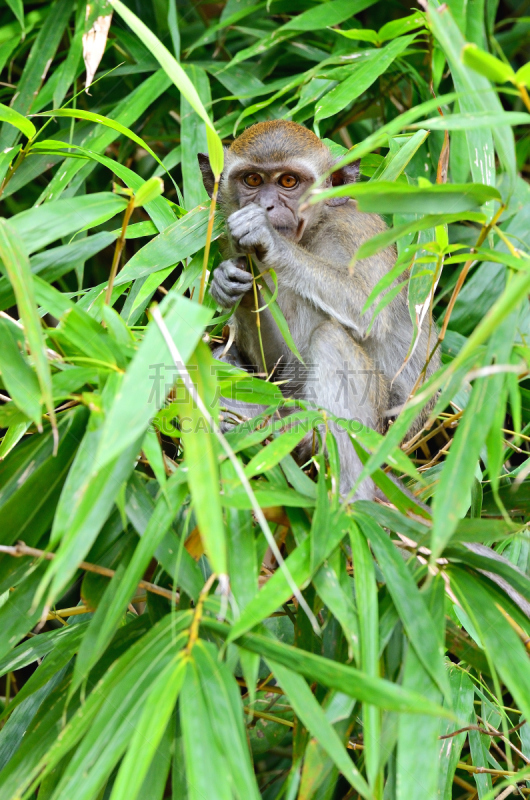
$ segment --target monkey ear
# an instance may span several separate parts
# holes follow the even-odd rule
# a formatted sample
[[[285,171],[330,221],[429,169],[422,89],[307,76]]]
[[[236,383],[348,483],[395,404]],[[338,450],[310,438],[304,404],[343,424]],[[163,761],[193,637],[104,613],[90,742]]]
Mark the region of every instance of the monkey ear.
[[[330,180],[331,186],[335,187],[357,182],[360,170],[360,161],[356,160],[346,165],[333,172]],[[335,197],[326,199],[326,204],[330,206],[338,206],[347,203],[349,199],[348,197]]]
[[[208,155],[204,153],[198,153],[197,156],[204,186],[210,198],[211,198],[214,190],[214,185],[215,181],[213,172],[211,168]]]

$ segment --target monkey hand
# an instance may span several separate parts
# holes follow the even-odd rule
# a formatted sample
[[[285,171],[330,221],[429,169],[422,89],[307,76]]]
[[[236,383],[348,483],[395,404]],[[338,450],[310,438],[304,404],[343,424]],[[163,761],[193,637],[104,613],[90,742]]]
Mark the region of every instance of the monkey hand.
[[[255,203],[250,203],[243,208],[231,214],[227,223],[236,248],[242,252],[255,255],[262,263],[277,262],[277,252],[281,245],[281,237],[272,226],[267,213],[265,209]]]
[[[244,269],[246,262],[246,258],[234,258],[232,259],[223,261],[215,270],[213,274],[213,279],[210,288],[211,295],[220,306],[227,309],[232,308],[252,287],[253,276]]]

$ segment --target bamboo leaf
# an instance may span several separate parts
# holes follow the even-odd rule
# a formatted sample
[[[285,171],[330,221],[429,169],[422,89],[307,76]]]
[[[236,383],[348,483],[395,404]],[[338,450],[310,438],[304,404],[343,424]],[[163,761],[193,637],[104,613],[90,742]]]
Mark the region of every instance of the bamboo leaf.
[[[7,122],[22,131],[28,139],[32,139],[36,133],[35,125],[28,119],[13,108],[0,104],[0,119]]]
[[[23,355],[24,341],[23,333],[11,323],[4,318],[0,318],[0,369],[3,383],[16,404],[26,416],[38,425],[41,419],[41,410],[40,389],[36,374],[29,365]]]
[[[443,212],[452,213],[479,210],[481,205],[491,200],[501,200],[499,192],[493,187],[478,183],[458,185],[454,184],[439,184],[426,187],[380,181],[350,184],[316,192],[309,200],[310,204],[332,197],[351,197],[357,200],[360,211],[384,213],[404,213],[437,214]]]
[[[497,83],[504,83],[507,81],[513,81],[515,74],[510,65],[502,61],[491,54],[479,48],[476,44],[470,43],[466,43],[462,50],[462,60],[464,64],[490,80]]]
[[[186,486],[169,481],[157,503],[132,557],[123,574],[117,574],[108,586],[86,632],[76,661],[72,684],[74,688],[81,683],[108,645],[132,596],[150,561],[167,532],[187,491]]]
[[[317,103],[315,117],[316,121],[327,118],[335,114],[358,97],[372,85],[380,75],[384,73],[392,63],[414,40],[417,35],[413,34],[409,36],[399,37],[378,50],[377,58],[372,59],[354,69],[352,75],[327,94],[320,103]]]
[[[384,531],[368,517],[363,514],[355,514],[355,518],[364,534],[368,539],[373,548],[387,583],[388,588],[412,644],[423,665],[440,689],[448,703],[452,702],[448,682],[442,659],[444,650],[434,634],[431,616],[417,587],[401,556]]]
[[[127,23],[158,61],[163,69],[196,112],[205,121],[207,136],[209,157],[214,174],[219,177],[222,171],[224,159],[224,154],[222,144],[194,86],[180,65],[163,44],[142,21],[119,0],[108,0],[111,4]]]
[[[306,682],[301,676],[294,673],[272,659],[268,659],[269,665],[291,703],[296,714],[309,731],[326,751],[348,782],[364,798],[373,798],[370,788],[349,757],[338,735],[326,718],[325,714],[315,698]]]
[[[158,676],[154,682],[133,735],[132,739],[119,771],[109,800],[136,800],[142,788],[143,781],[147,775],[151,761],[161,740],[186,676],[187,660],[182,653],[178,653],[175,657]]]
[[[279,642],[255,633],[245,633],[236,640],[240,646],[257,653],[266,659],[272,659],[298,674],[362,701],[374,704],[382,708],[410,713],[422,713],[449,718],[454,718],[452,711],[431,702],[417,693],[383,679],[368,676],[355,668]],[[229,628],[212,619],[203,620],[203,626],[225,637],[229,635]]]
[[[129,447],[144,434],[153,416],[162,405],[177,376],[176,371],[163,337],[155,323],[151,321],[140,347],[129,367],[117,392],[104,425],[101,442],[97,455],[98,462],[102,468]],[[180,296],[171,294],[162,302],[161,309],[166,323],[173,337],[181,343],[181,356],[188,360],[212,312]],[[125,431],[121,423],[126,418],[127,426]]]
[[[506,619],[491,592],[487,591],[481,579],[470,575],[462,569],[451,568],[451,583],[484,644],[484,648],[493,662],[503,681],[513,695],[522,713],[526,715],[530,712],[530,676],[525,648],[519,637],[510,625],[506,625]]]
[[[4,270],[11,283],[15,296],[21,321],[23,325],[25,338],[34,363],[42,398],[46,407],[54,428],[56,427],[51,376],[51,371],[46,354],[44,337],[36,304],[34,286],[27,254],[23,243],[16,229],[5,220],[0,219],[0,256]]]

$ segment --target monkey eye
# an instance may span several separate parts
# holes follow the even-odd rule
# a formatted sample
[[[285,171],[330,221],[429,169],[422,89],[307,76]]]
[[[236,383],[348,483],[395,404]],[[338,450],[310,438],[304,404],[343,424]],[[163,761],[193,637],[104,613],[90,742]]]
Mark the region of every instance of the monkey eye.
[[[298,179],[295,175],[289,174],[285,174],[279,177],[279,183],[282,187],[290,189],[296,187],[299,183]]]
[[[250,187],[255,188],[261,185],[263,181],[262,177],[257,173],[250,173],[244,177],[244,181],[246,185]]]

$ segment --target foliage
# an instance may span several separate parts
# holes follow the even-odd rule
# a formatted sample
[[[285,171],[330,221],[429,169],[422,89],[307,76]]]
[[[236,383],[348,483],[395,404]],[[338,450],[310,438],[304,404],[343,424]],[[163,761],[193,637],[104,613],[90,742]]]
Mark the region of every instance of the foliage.
[[[0,204],[0,423],[3,433],[0,448],[0,661],[4,698],[0,736],[0,798],[119,799],[375,798],[379,800],[504,797],[507,784],[530,788],[530,622],[530,543],[526,522],[530,499],[530,388],[529,380],[530,192],[528,187],[530,19],[515,0],[408,4],[355,0],[229,0],[223,5],[171,0],[8,2],[0,13]],[[415,330],[438,321],[443,367],[418,389],[384,436],[345,422],[366,469],[391,502],[342,502],[336,493],[338,465],[333,437],[327,432],[328,460],[318,454],[302,469],[289,454],[308,430],[322,438],[326,411],[298,407],[287,430],[273,413],[282,401],[278,386],[215,361],[205,342],[222,341],[226,320],[203,288],[218,261],[222,222],[202,187],[196,154],[208,149],[215,174],[221,173],[223,144],[253,121],[289,118],[313,128],[345,162],[360,158],[362,182],[328,191],[354,196],[361,210],[384,214],[390,229],[362,245],[361,258],[397,242],[397,266],[368,299],[380,308],[394,279],[407,294]],[[270,411],[222,436],[215,432],[221,398],[232,394],[268,405]],[[431,399],[435,405],[427,428],[403,443],[414,418]],[[289,339],[274,293],[263,295]],[[83,54],[95,79],[85,94]],[[413,495],[388,479],[388,470],[403,478]],[[307,202],[323,199],[316,186]]]

